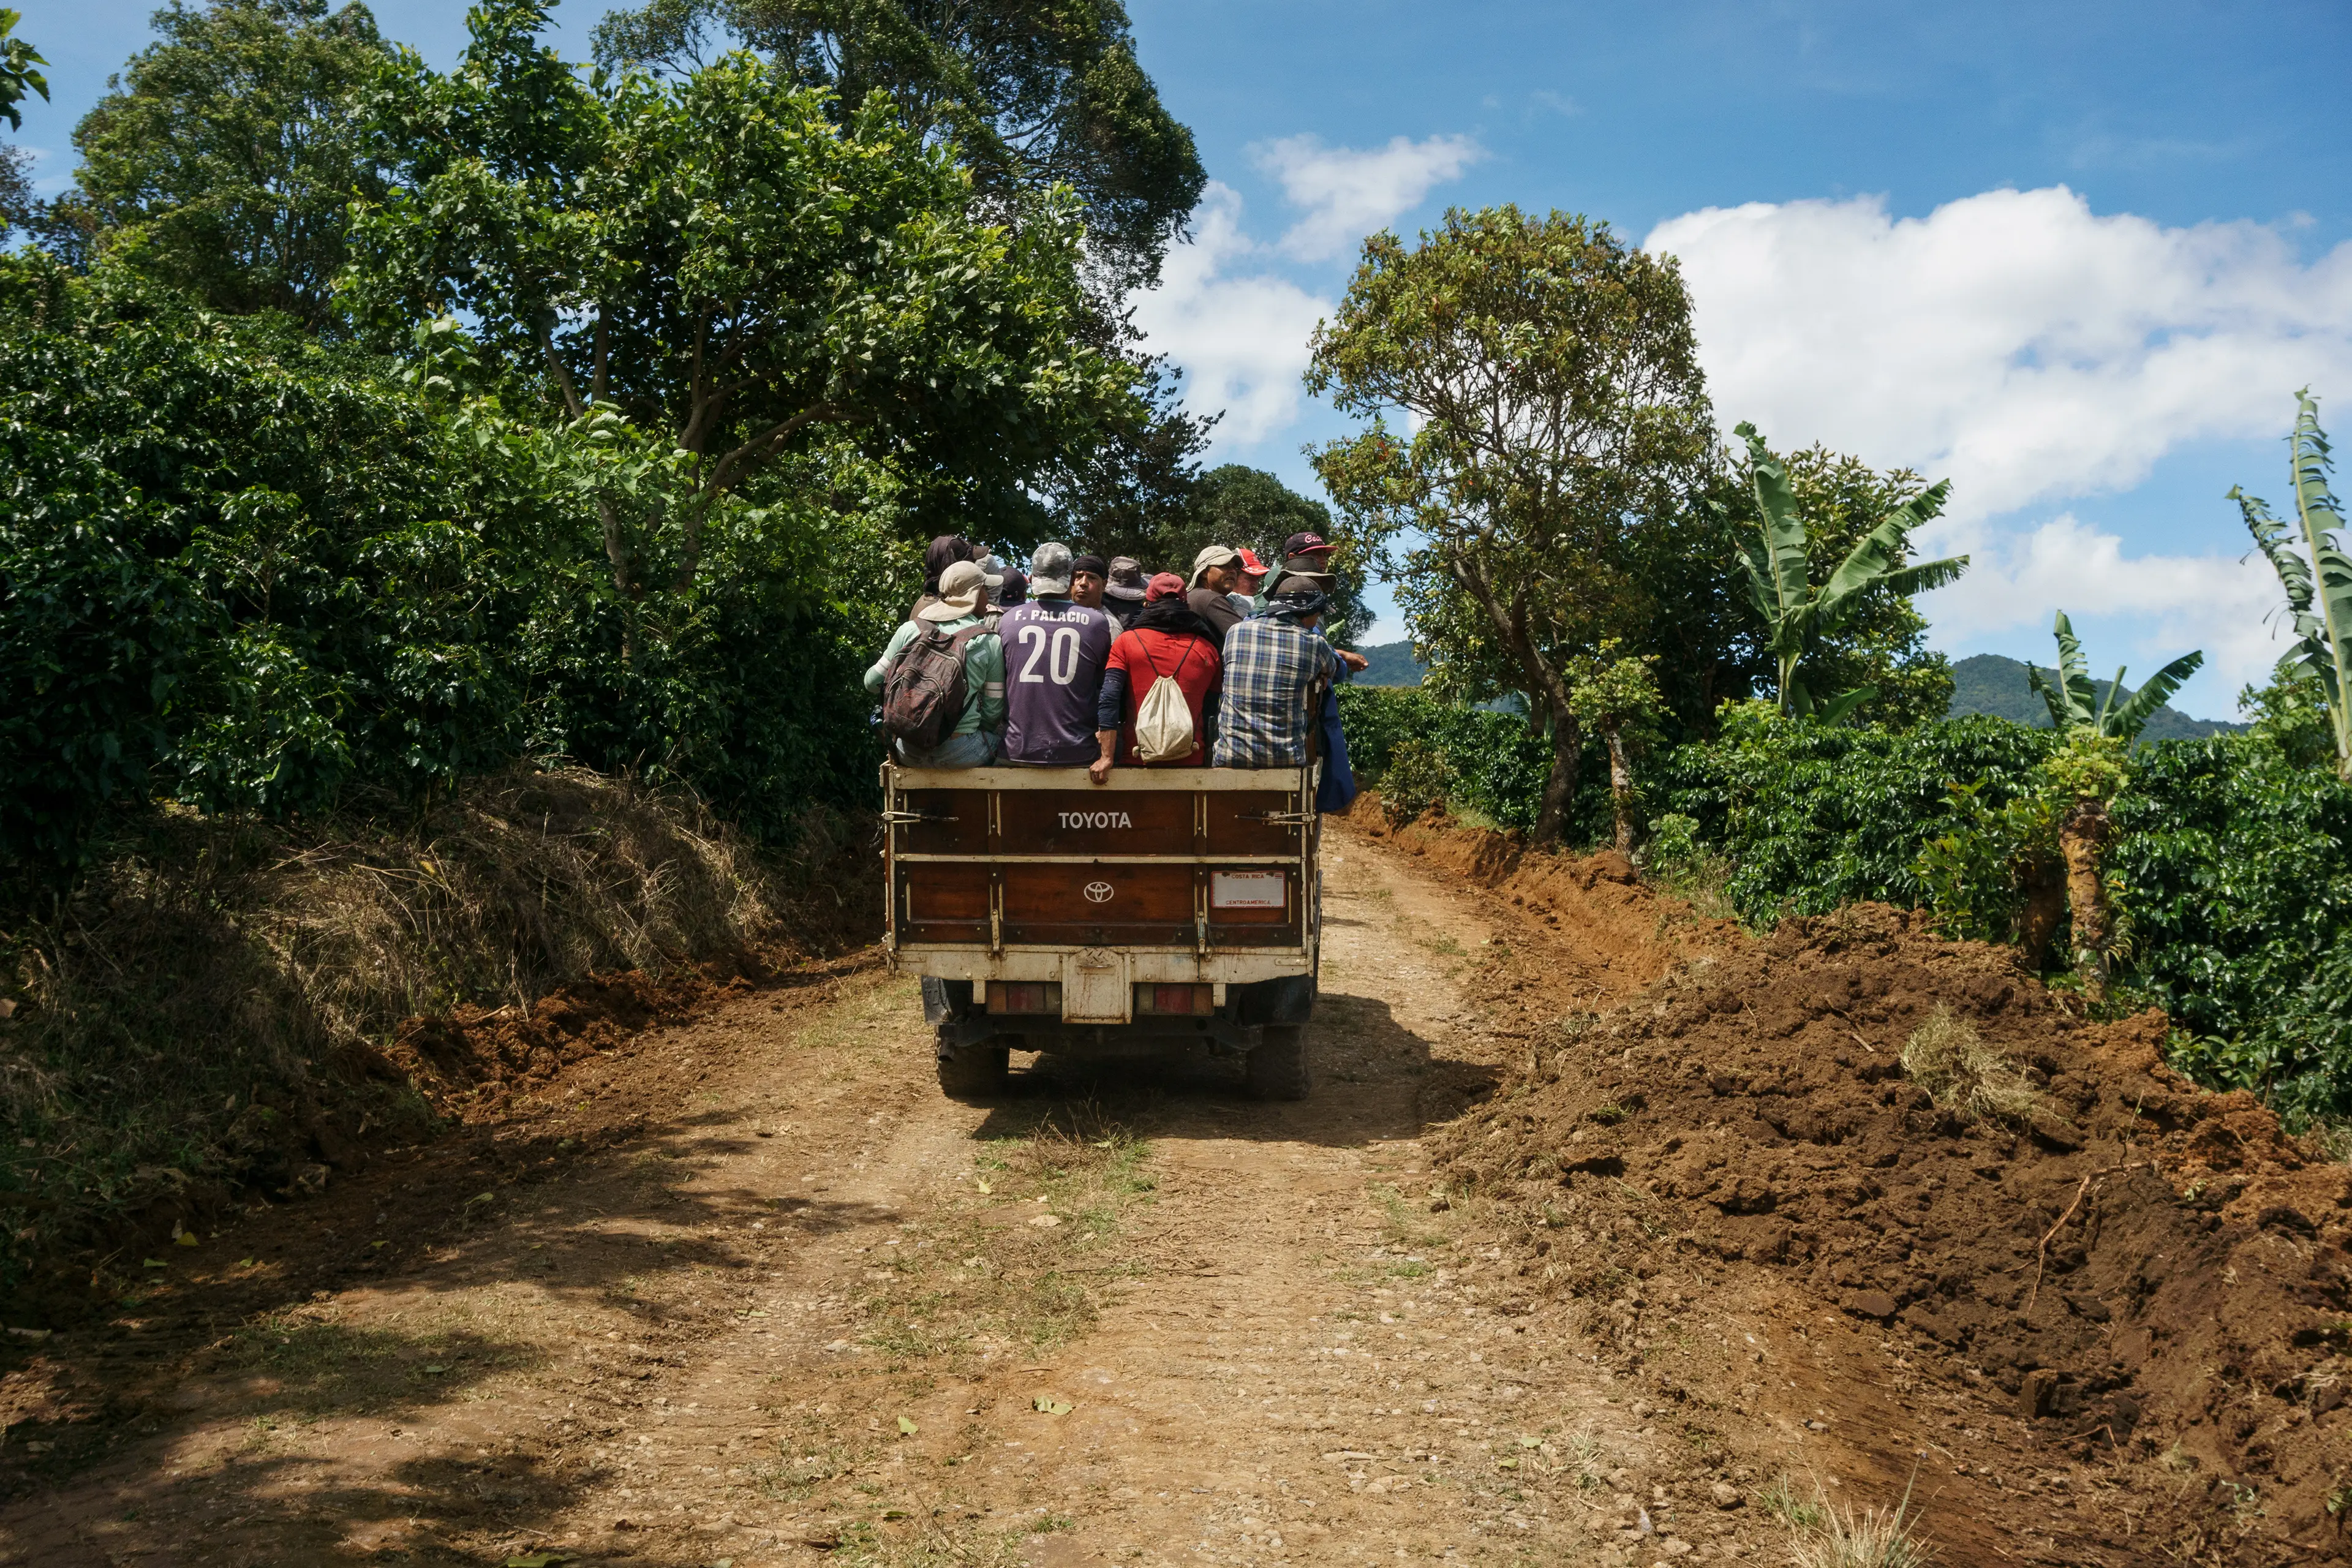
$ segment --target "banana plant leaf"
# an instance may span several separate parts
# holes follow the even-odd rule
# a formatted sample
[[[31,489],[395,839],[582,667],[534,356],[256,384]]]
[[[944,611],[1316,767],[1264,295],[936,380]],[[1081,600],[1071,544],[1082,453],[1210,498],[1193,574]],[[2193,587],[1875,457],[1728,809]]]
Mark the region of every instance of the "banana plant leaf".
[[[2029,687],[2042,698],[2052,716],[2054,729],[2093,728],[2097,722],[2096,689],[2090,679],[2081,645],[2063,610],[2055,614],[2053,635],[2058,647],[2057,681],[2054,688],[2035,667],[2029,666]]]
[[[1767,609],[1766,621],[1776,651],[1785,645],[1801,647],[1808,631],[1812,598],[1804,525],[1784,466],[1769,451],[1753,425],[1742,422],[1734,432],[1745,438],[1750,457],[1752,483],[1763,521],[1761,541],[1743,543],[1743,552],[1759,609]]]
[[[1818,591],[1811,583],[1807,529],[1787,471],[1751,423],[1742,422],[1734,430],[1748,445],[1752,487],[1762,522],[1757,535],[1738,542],[1743,584],[1776,661],[1781,710],[1797,717],[1813,716],[1816,704],[1796,672],[1807,650],[1818,637],[1837,631],[1875,588],[1907,595],[1948,584],[1958,577],[1969,563],[1966,555],[1899,567],[1908,532],[1939,513],[1949,492],[1948,481],[1940,482],[1892,510],[1850,552]],[[1841,718],[1874,692],[1868,689],[1838,697],[1824,710]]]
[[[2147,680],[2140,689],[2123,702],[2102,713],[2101,732],[2128,741],[2136,740],[2149,720],[2189,677],[2203,665],[2201,649],[2176,658]],[[2121,689],[2123,671],[2119,668],[2115,685],[2110,688],[2105,703],[2114,705],[2116,693]]]
[[[2067,614],[2061,610],[2054,617],[2053,635],[2060,653],[2053,683],[2038,668],[2028,666],[2028,686],[2043,700],[2056,730],[2084,729],[2128,741],[2135,740],[2153,714],[2203,662],[2202,651],[2193,651],[2168,663],[2129,698],[2119,700],[2128,667],[2119,667],[2103,693],[2096,689],[2087,674],[2086,661]]]
[[[2319,682],[2328,711],[2341,774],[2352,778],[2352,560],[2336,536],[2344,525],[2342,503],[2330,491],[2332,450],[2307,388],[2298,394],[2298,412],[2290,439],[2291,474],[2296,513],[2293,528],[2272,513],[2266,502],[2234,487],[2229,495],[2238,502],[2249,531],[2278,576],[2287,597],[2289,616],[2297,639],[2280,662],[2282,669],[2294,667]]]
[[[1822,706],[1814,716],[1817,722],[1826,725],[1833,725],[1841,722],[1861,705],[1876,695],[1877,689],[1873,685],[1847,690]]]

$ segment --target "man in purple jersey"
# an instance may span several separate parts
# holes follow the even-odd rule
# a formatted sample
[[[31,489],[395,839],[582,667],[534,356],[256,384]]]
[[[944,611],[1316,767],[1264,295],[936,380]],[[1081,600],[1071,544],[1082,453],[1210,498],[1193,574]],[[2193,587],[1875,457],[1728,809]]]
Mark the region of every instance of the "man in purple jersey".
[[[1073,555],[1066,544],[1049,543],[1038,546],[1032,557],[1029,584],[1034,599],[1004,610],[997,626],[1006,660],[1006,720],[1001,755],[1005,762],[1040,765],[1083,766],[1094,762],[1099,749],[1095,731],[1097,702],[1107,657],[1116,629],[1106,611],[1076,604],[1070,597]]]

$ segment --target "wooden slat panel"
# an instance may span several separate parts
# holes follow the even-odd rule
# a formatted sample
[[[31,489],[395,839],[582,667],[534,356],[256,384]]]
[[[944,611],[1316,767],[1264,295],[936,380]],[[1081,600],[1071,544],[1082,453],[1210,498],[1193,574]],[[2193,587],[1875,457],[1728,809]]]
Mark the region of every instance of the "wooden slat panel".
[[[898,825],[898,847],[901,852],[925,854],[984,853],[987,847],[986,825],[987,792],[979,790],[919,790],[901,793],[898,809],[919,813],[935,820]]]
[[[1095,924],[1103,921],[1190,923],[1193,915],[1193,869],[1188,865],[1104,865],[1072,863],[1008,864],[1004,868],[1006,918],[1010,921]]]
[[[901,888],[898,908],[907,913],[904,940],[914,942],[987,942],[988,935],[988,879],[986,867],[977,863],[926,863],[900,868]]]
[[[1100,865],[1075,862],[1055,864],[1013,864],[1003,867],[1007,942],[1089,945],[1192,945],[1195,939],[1192,900],[1193,870],[1189,865]],[[1089,888],[1106,896],[1088,897]]]
[[[1091,792],[1085,786],[1068,790],[1006,792],[1001,798],[1003,851],[1018,854],[1190,854],[1195,796],[1190,791],[1152,794]]]
[[[1262,818],[1269,813],[1286,813],[1297,810],[1296,795],[1272,791],[1215,794],[1208,797],[1208,853],[1224,855],[1297,854],[1300,849],[1300,827],[1248,819]]]

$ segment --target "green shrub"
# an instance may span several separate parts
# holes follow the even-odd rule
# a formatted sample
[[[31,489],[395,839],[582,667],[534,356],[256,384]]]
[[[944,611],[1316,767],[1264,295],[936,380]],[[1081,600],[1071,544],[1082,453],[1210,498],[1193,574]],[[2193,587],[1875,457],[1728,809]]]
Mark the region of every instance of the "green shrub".
[[[2177,1026],[2196,1041],[2181,1053],[2181,1066],[2210,1082],[2261,1089],[2293,1117],[2352,1112],[2352,787],[2326,768],[2305,765],[2267,733],[2160,743],[2135,755],[2133,784],[2113,810],[2120,836],[2108,858],[2128,889],[2137,951],[2122,975],[2130,996],[2165,1008]]]
[[[1423,741],[1407,739],[1394,745],[1381,778],[1381,806],[1391,827],[1400,827],[1430,811],[1444,808],[1460,779],[1445,752]]]
[[[769,491],[713,517],[702,577],[690,590],[639,599],[614,592],[593,510],[517,443],[484,440],[402,377],[399,365],[310,340],[277,320],[203,314],[154,286],[105,271],[79,279],[38,258],[0,258],[0,865],[52,876],[78,866],[96,821],[110,808],[158,797],[277,818],[327,811],[354,784],[418,796],[528,755],[688,781],[755,831],[783,832],[804,802],[860,798],[877,754],[856,673],[902,602],[886,494],[859,495],[856,472],[777,472]]]
[[[1696,817],[1670,812],[1650,823],[1650,838],[1643,856],[1647,866],[1661,872],[1671,873],[1698,861],[1704,854],[1699,839],[1699,825]]]
[[[1451,802],[1509,828],[1533,825],[1550,765],[1550,746],[1520,716],[1443,702],[1417,688],[1349,687],[1339,688],[1340,712],[1351,763],[1370,784],[1380,784],[1398,747],[1411,741],[1437,756],[1454,776],[1446,793]],[[1601,771],[1598,809],[1604,821],[1608,811],[1605,764]]]
[[[1922,850],[1947,824],[1951,785],[1978,782],[1987,805],[1997,808],[2032,791],[2052,735],[1984,715],[1927,724],[1897,735],[1877,729],[1820,726],[1772,716],[1738,714],[1718,742],[1681,747],[1659,760],[1660,790],[1675,812],[1697,820],[1700,837],[1735,864],[1723,892],[1747,921],[1767,924],[1783,913],[1818,914],[1860,900],[1885,900],[1911,908],[1927,902],[1929,889],[1917,869]]]

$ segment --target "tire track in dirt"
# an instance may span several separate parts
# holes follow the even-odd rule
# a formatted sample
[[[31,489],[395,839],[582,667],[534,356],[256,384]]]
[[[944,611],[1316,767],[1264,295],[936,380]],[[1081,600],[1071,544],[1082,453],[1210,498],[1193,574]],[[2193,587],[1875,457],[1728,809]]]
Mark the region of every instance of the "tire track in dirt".
[[[1318,1087],[1304,1105],[1250,1104],[1229,1067],[1032,1070],[1007,1104],[975,1109],[938,1098],[912,982],[859,973],[803,996],[754,994],[560,1081],[543,1096],[551,1132],[578,1089],[593,1102],[619,1076],[668,1099],[644,1138],[535,1164],[474,1195],[436,1151],[346,1184],[300,1218],[272,1212],[206,1243],[207,1259],[343,1247],[403,1205],[443,1208],[428,1243],[401,1247],[373,1279],[326,1272],[327,1289],[284,1290],[261,1311],[224,1295],[205,1344],[75,1422],[46,1419],[28,1388],[105,1387],[99,1356],[69,1336],[11,1375],[21,1427],[0,1448],[16,1500],[0,1511],[0,1561],[68,1563],[487,1563],[551,1548],[579,1563],[1000,1562],[1359,1562],[1408,1555],[1640,1563],[1750,1551],[1757,1522],[1690,1492],[1685,1438],[1580,1352],[1576,1321],[1520,1291],[1516,1263],[1431,1192],[1419,1137],[1526,1046],[1496,1030],[1469,986],[1492,931],[1475,898],[1343,831],[1328,838],[1324,998],[1311,1036]],[[1146,1142],[1150,1188],[1100,1211],[1030,1210],[1002,1166],[1046,1118]],[[892,1335],[1026,1258],[1083,1324],[1059,1341],[997,1316],[925,1340]],[[1574,932],[1512,929],[1509,941],[1555,945],[1560,967],[1601,974]],[[108,1353],[136,1366],[140,1328],[117,1328]]]

